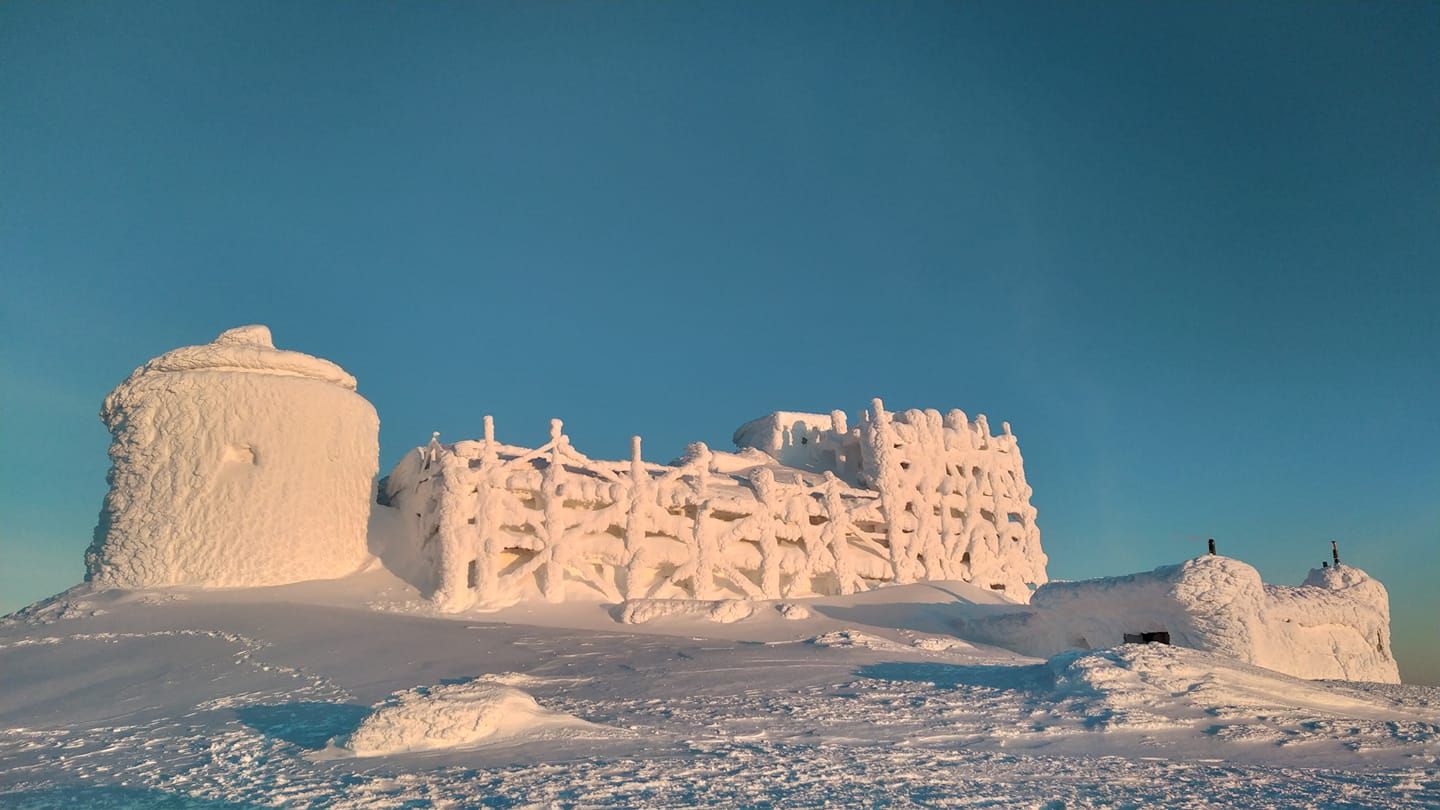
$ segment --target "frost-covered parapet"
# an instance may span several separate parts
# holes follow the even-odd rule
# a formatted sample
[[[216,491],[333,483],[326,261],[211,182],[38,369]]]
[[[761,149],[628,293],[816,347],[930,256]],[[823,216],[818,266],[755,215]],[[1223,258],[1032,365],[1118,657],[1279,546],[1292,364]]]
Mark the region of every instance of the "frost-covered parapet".
[[[266,326],[246,326],[227,331],[210,344],[174,349],[138,368],[105,399],[100,416],[112,434],[110,484],[94,541],[86,555],[88,580],[121,588],[173,585],[259,586],[346,575],[365,563],[369,499],[378,459],[378,419],[372,406],[355,392],[356,380],[333,363],[298,352],[275,349]]]
[[[1030,588],[1047,581],[1047,565],[1018,443],[1006,422],[1000,435],[992,435],[984,414],[971,421],[963,411],[911,410],[890,413],[877,398],[852,428],[843,411],[826,415],[780,411],[748,423],[735,432],[736,445],[761,450],[785,465],[816,472],[832,472],[842,480],[877,493],[886,516],[886,546],[900,581],[960,579],[1004,591],[1024,601]]]
[[[998,438],[960,416],[943,419],[935,412],[886,413],[878,400],[852,436],[842,415],[828,416],[834,470],[790,456],[791,467],[751,447],[738,454],[713,452],[699,444],[673,466],[644,462],[637,436],[630,461],[594,461],[575,450],[555,419],[549,443],[535,449],[499,444],[488,416],[483,440],[419,447],[388,476],[382,496],[411,522],[411,546],[433,574],[432,599],[445,610],[501,605],[532,597],[754,599],[850,593],[884,584],[934,579],[969,579],[1024,601],[1031,585],[1045,582],[1045,564],[1017,446],[1008,431]],[[762,435],[769,428],[759,419],[736,434]],[[854,486],[839,475],[847,470],[866,485]]]
[[[1125,634],[1168,633],[1172,644],[1209,651],[1300,677],[1399,682],[1398,669],[1390,649],[1388,594],[1382,584],[1359,569],[1346,565],[1312,571],[1302,586],[1265,585],[1256,569],[1241,561],[1212,554],[1143,573],[1045,585],[1034,593],[1028,611],[973,624],[966,628],[970,634],[1029,654],[1047,657],[1068,649],[1102,648],[1124,643]]]

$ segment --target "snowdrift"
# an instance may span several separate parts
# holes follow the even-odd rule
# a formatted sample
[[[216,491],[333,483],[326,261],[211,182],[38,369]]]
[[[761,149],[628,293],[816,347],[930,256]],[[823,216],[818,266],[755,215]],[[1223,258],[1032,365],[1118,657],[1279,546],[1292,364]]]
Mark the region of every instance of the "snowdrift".
[[[336,742],[336,748],[353,756],[365,757],[469,746],[534,734],[542,730],[589,725],[577,718],[540,707],[531,695],[515,687],[491,682],[471,682],[418,688],[399,693],[376,707],[352,733]]]
[[[1269,711],[1292,710],[1314,715],[1364,718],[1383,715],[1383,705],[1342,694],[1329,687],[1204,652],[1159,644],[1139,645],[1131,644],[1100,651],[1071,651],[1051,658],[1047,663],[1055,683],[1051,699],[1080,714],[1094,730],[1114,730],[1136,726],[1172,725],[1184,719],[1249,717]]]

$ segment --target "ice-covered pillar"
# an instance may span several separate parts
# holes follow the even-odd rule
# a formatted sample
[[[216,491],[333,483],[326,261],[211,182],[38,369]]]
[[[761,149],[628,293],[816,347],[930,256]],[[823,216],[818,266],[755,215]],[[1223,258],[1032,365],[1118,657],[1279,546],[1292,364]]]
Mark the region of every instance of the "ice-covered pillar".
[[[369,560],[365,537],[378,458],[378,419],[374,408],[356,392],[355,378],[333,363],[297,352],[275,349],[266,326],[246,326],[226,331],[210,344],[175,349],[141,366],[106,398],[100,416],[112,434],[110,485],[92,545],[86,554],[87,579],[103,585],[131,588],[168,585],[261,586],[344,576]]]

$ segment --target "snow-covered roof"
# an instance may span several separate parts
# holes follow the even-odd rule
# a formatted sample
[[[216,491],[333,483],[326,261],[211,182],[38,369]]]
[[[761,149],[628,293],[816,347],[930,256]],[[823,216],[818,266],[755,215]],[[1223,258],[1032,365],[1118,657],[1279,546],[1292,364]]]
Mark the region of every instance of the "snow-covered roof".
[[[752,447],[770,452],[777,450],[783,445],[782,438],[784,431],[790,430],[798,423],[808,430],[821,431],[835,430],[834,419],[831,414],[822,414],[782,411],[776,411],[745,423],[735,430],[732,440],[738,448]]]
[[[298,376],[334,383],[350,390],[356,390],[356,379],[334,363],[300,352],[276,349],[269,328],[263,325],[247,325],[225,331],[209,344],[174,349],[151,360],[136,370],[127,383],[145,374],[202,370],[208,369],[267,373]]]

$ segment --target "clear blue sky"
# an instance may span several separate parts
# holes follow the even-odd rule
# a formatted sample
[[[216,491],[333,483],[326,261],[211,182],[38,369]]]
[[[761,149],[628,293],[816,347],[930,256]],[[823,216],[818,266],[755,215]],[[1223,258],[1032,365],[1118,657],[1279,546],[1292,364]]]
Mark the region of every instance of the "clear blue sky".
[[[6,611],[77,582],[105,487],[107,435],[96,416],[102,396],[146,358],[247,322],[269,323],[279,344],[334,359],[354,374],[382,417],[382,470],[435,430],[452,439],[477,436],[488,412],[507,441],[540,441],[553,415],[588,454],[623,456],[631,433],[645,435],[648,456],[667,459],[695,439],[723,447],[738,423],[776,408],[856,411],[878,394],[892,407],[958,407],[1012,423],[1021,440],[1054,578],[1138,571],[1200,553],[1208,536],[1276,582],[1298,582],[1338,538],[1346,557],[1389,584],[1400,665],[1407,678],[1440,683],[1440,5],[1433,3],[558,3],[115,3],[11,1],[0,9],[0,603]]]

